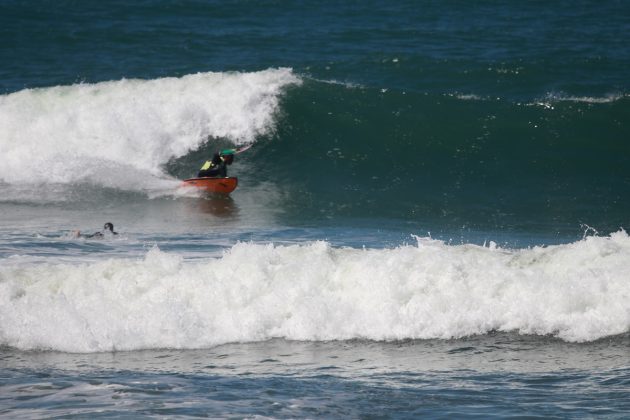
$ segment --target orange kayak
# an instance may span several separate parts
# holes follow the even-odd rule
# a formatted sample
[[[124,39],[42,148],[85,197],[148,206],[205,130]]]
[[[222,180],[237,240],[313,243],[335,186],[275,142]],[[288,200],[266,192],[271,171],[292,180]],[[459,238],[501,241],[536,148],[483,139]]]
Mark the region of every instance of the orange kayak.
[[[182,186],[190,186],[198,188],[210,193],[228,194],[236,189],[238,182],[236,177],[217,178],[211,177],[204,177],[200,178],[193,178],[187,179],[182,182]]]

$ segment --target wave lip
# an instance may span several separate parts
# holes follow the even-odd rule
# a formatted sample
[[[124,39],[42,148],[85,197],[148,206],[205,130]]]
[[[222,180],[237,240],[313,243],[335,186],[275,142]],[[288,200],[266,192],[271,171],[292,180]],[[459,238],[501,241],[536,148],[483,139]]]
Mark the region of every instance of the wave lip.
[[[153,249],[142,260],[116,259],[81,265],[51,264],[24,266],[5,264],[0,268],[0,344],[23,349],[50,349],[73,352],[85,352],[163,348],[204,348],[226,343],[259,341],[279,337],[294,340],[341,340],[358,338],[374,340],[449,339],[497,331],[516,331],[522,334],[552,335],[569,342],[585,342],[630,332],[630,288],[626,274],[630,269],[630,238],[623,230],[608,237],[591,237],[566,245],[515,250],[469,245],[452,246],[431,239],[419,239],[417,246],[403,246],[393,249],[335,249],[325,242],[286,246],[238,243],[220,258],[201,262],[184,261],[181,257]]]
[[[236,144],[251,142],[274,128],[274,119],[284,87],[302,82],[288,67],[249,73],[197,73],[178,78],[165,78],[150,80],[125,80],[25,90],[0,97],[0,153],[4,159],[0,172],[0,181],[8,184],[55,183],[91,182],[98,185],[134,188],[127,180],[142,177],[168,178],[161,168],[166,162],[198,148],[210,138],[224,138]]]

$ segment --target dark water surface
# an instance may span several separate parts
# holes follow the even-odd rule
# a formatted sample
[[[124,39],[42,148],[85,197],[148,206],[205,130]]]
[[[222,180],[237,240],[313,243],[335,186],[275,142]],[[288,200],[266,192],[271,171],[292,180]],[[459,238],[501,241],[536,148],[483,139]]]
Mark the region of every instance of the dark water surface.
[[[622,418],[629,408],[625,396],[630,378],[627,363],[627,335],[583,345],[568,345],[558,340],[505,334],[456,340],[409,341],[394,343],[352,341],[311,343],[276,340],[259,343],[225,345],[208,350],[180,351],[166,350],[78,355],[44,352],[5,352],[2,357],[5,367],[2,373],[7,383],[3,388],[3,403],[15,417],[33,417],[69,414],[79,416],[128,416],[131,410],[139,416],[246,417],[257,415],[279,418],[298,417],[390,417],[409,418],[420,415],[433,417],[468,416],[588,417],[599,416]]]

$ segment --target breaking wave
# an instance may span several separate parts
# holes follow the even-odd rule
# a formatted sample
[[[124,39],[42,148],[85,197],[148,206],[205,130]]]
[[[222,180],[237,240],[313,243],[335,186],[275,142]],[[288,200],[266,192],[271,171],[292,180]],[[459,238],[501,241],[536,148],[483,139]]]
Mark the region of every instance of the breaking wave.
[[[290,69],[282,68],[250,73],[197,73],[178,78],[164,78],[152,80],[127,80],[23,90],[0,97],[0,154],[4,157],[0,169],[0,184],[64,184],[89,183],[104,187],[134,190],[165,186],[171,178],[163,169],[169,160],[186,154],[213,139],[222,139],[237,145],[254,141],[256,137],[274,130],[274,118],[284,87],[302,82]]]
[[[630,331],[630,285],[627,274],[630,270],[630,238],[623,230],[606,237],[589,237],[571,244],[515,250],[495,246],[450,245],[428,238],[419,238],[417,244],[388,249],[333,248],[326,242],[284,246],[269,244],[238,243],[218,258],[192,262],[154,248],[142,259],[117,259],[79,264],[44,263],[30,266],[7,258],[0,269],[0,344],[23,349],[49,349],[71,352],[87,352],[165,348],[204,348],[231,342],[250,342],[280,337],[292,340],[363,340],[446,339],[498,331],[516,331],[522,334],[552,335],[571,342],[590,341]]]

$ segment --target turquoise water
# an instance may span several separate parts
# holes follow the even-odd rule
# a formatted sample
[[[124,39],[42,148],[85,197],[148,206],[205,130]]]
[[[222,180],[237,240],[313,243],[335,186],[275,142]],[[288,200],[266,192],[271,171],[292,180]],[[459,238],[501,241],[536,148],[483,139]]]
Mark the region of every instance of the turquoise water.
[[[630,101],[628,84],[630,8],[625,2],[406,2],[187,2],[3,2],[0,6],[0,238],[0,416],[11,418],[71,417],[509,417],[623,417],[628,410],[629,263]],[[240,185],[230,197],[209,197],[179,187],[215,150],[252,143],[228,170]],[[120,234],[97,240],[78,238],[72,232],[94,233],[110,220]]]

